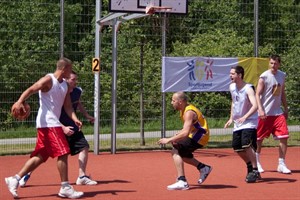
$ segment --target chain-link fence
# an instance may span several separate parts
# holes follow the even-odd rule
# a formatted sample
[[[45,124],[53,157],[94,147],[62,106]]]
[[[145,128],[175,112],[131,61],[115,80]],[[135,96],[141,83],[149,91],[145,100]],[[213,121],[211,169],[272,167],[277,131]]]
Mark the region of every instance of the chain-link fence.
[[[300,37],[300,10],[299,1],[283,0],[250,1],[238,0],[220,0],[216,1],[198,0],[188,1],[188,15],[177,15],[167,14],[165,24],[163,23],[164,13],[160,13],[121,23],[118,28],[117,43],[117,94],[116,98],[117,106],[117,149],[155,149],[162,148],[155,143],[162,134],[162,130],[166,129],[166,136],[171,135],[182,126],[177,113],[172,110],[170,103],[170,94],[166,93],[164,97],[161,91],[161,65],[162,55],[171,56],[244,57],[256,57],[255,46],[259,57],[267,57],[271,54],[276,53],[282,56],[282,70],[288,74],[286,87],[290,109],[289,124],[294,125],[291,130],[299,133],[299,74],[297,69],[300,63],[298,58]],[[35,119],[38,107],[38,95],[33,95],[28,101],[31,107],[31,115],[26,121],[15,121],[10,114],[10,108],[24,90],[41,77],[55,70],[55,64],[62,52],[74,62],[74,68],[79,76],[79,84],[83,89],[82,101],[91,116],[94,112],[94,75],[92,71],[92,59],[95,54],[95,0],[75,0],[64,1],[64,31],[63,44],[61,44],[61,1],[52,1],[0,0],[1,15],[0,24],[0,64],[1,68],[0,75],[0,117],[1,131],[0,150],[1,154],[22,153],[32,151],[35,141]],[[101,31],[101,41],[100,102],[100,150],[111,150],[112,104],[112,26],[104,26]],[[230,95],[226,92],[201,92],[189,94],[190,101],[198,106],[207,117],[213,133],[209,146],[229,146],[231,129],[221,129],[229,116],[230,106]],[[93,126],[79,114],[84,123],[83,131],[93,147]],[[101,4],[101,17],[108,15],[108,0],[103,0]],[[299,135],[292,136],[297,141],[295,145],[299,145]],[[258,13],[255,14],[255,2],[258,2]],[[162,28],[166,28],[166,33],[164,38]],[[165,52],[161,52],[165,40]],[[166,110],[163,109],[162,103],[166,103]],[[258,25],[254,16],[258,16]],[[162,116],[166,116],[165,122]]]

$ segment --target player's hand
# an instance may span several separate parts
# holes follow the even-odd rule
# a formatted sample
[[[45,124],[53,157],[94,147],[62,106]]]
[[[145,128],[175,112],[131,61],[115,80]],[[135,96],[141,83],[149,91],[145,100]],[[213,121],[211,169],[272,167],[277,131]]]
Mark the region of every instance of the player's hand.
[[[89,115],[85,118],[91,123],[94,123],[95,119],[95,118]]]
[[[75,121],[74,121],[77,126],[78,126],[79,130],[81,130],[82,126],[82,122],[78,120],[77,120]]]
[[[240,125],[243,123],[245,123],[243,122],[247,119],[243,117],[240,118],[235,121]]]
[[[262,119],[266,119],[267,117],[264,110],[258,110],[258,116]]]
[[[12,109],[17,115],[20,114],[21,109],[25,114],[26,112],[26,110],[23,103],[19,101],[18,101],[13,104]]]
[[[232,119],[229,119],[225,125],[224,124],[224,128],[225,128],[229,127],[232,123]]]
[[[64,133],[68,136],[70,136],[74,134],[74,130],[72,129],[75,127],[69,126],[62,126],[63,130]]]
[[[167,138],[161,138],[158,142],[158,144],[167,144],[171,141]]]

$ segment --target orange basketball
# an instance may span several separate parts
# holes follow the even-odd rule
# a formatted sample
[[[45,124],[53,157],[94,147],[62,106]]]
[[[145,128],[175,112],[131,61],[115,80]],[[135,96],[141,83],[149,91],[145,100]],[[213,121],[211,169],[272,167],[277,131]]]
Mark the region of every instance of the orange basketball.
[[[12,106],[11,111],[13,117],[18,120],[25,120],[30,114],[30,107],[28,103],[26,102],[23,103],[23,104],[26,111],[25,113],[23,109],[20,109],[20,110],[18,113],[15,108],[15,104]]]

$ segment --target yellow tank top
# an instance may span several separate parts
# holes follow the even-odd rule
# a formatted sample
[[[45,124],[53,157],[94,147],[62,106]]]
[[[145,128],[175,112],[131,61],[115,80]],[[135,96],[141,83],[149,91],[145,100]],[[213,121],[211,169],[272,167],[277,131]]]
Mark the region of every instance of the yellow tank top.
[[[200,110],[198,109],[193,105],[190,104],[186,106],[185,110],[180,112],[180,117],[183,122],[184,122],[184,113],[190,110],[194,111],[197,115],[198,120],[193,123],[193,126],[189,135],[189,137],[198,143],[203,146],[206,146],[208,142],[209,138],[209,130],[207,122]]]

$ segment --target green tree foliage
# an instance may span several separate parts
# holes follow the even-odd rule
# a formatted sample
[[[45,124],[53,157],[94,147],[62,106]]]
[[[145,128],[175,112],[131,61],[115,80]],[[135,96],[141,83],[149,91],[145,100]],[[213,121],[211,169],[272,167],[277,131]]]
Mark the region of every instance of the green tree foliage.
[[[6,102],[1,105],[0,120],[9,126],[12,122],[9,110],[12,103],[18,98],[22,91],[43,75],[54,70],[56,61],[60,55],[60,2],[44,1],[13,0],[11,1],[1,1],[0,6],[0,64],[1,68],[0,81],[1,101]],[[187,16],[166,14],[166,56],[204,56],[227,57],[249,57],[254,56],[254,2],[246,0],[220,0],[216,1],[200,0],[188,0],[189,12]],[[162,114],[161,73],[162,41],[162,21],[165,14],[157,14],[122,23],[118,32],[118,43],[117,94],[118,110],[117,117],[120,123],[138,123],[140,114],[140,98],[143,93],[144,113],[145,120],[160,119]],[[299,2],[294,0],[266,0],[259,2],[259,57],[266,57],[274,53],[281,55],[283,70],[288,74],[286,86],[290,109],[290,117],[299,120],[299,78],[297,69],[300,63],[298,58],[299,52]],[[65,12],[64,49],[65,55],[74,61],[74,68],[79,74],[79,84],[84,90],[83,99],[86,106],[89,110],[93,110],[94,96],[94,78],[91,72],[91,61],[94,56],[95,42],[95,0],[82,1],[68,0],[65,4]],[[112,50],[112,26],[104,26],[101,32],[100,114],[101,124],[110,124],[111,114]],[[208,117],[220,118],[228,117],[230,106],[230,97],[228,93],[221,92],[189,93],[190,101],[200,107],[204,114]],[[167,115],[173,115],[174,111],[170,104],[171,93],[166,94]],[[106,16],[108,12],[108,0],[103,0],[102,16]],[[37,108],[37,96],[30,99],[33,110]]]

